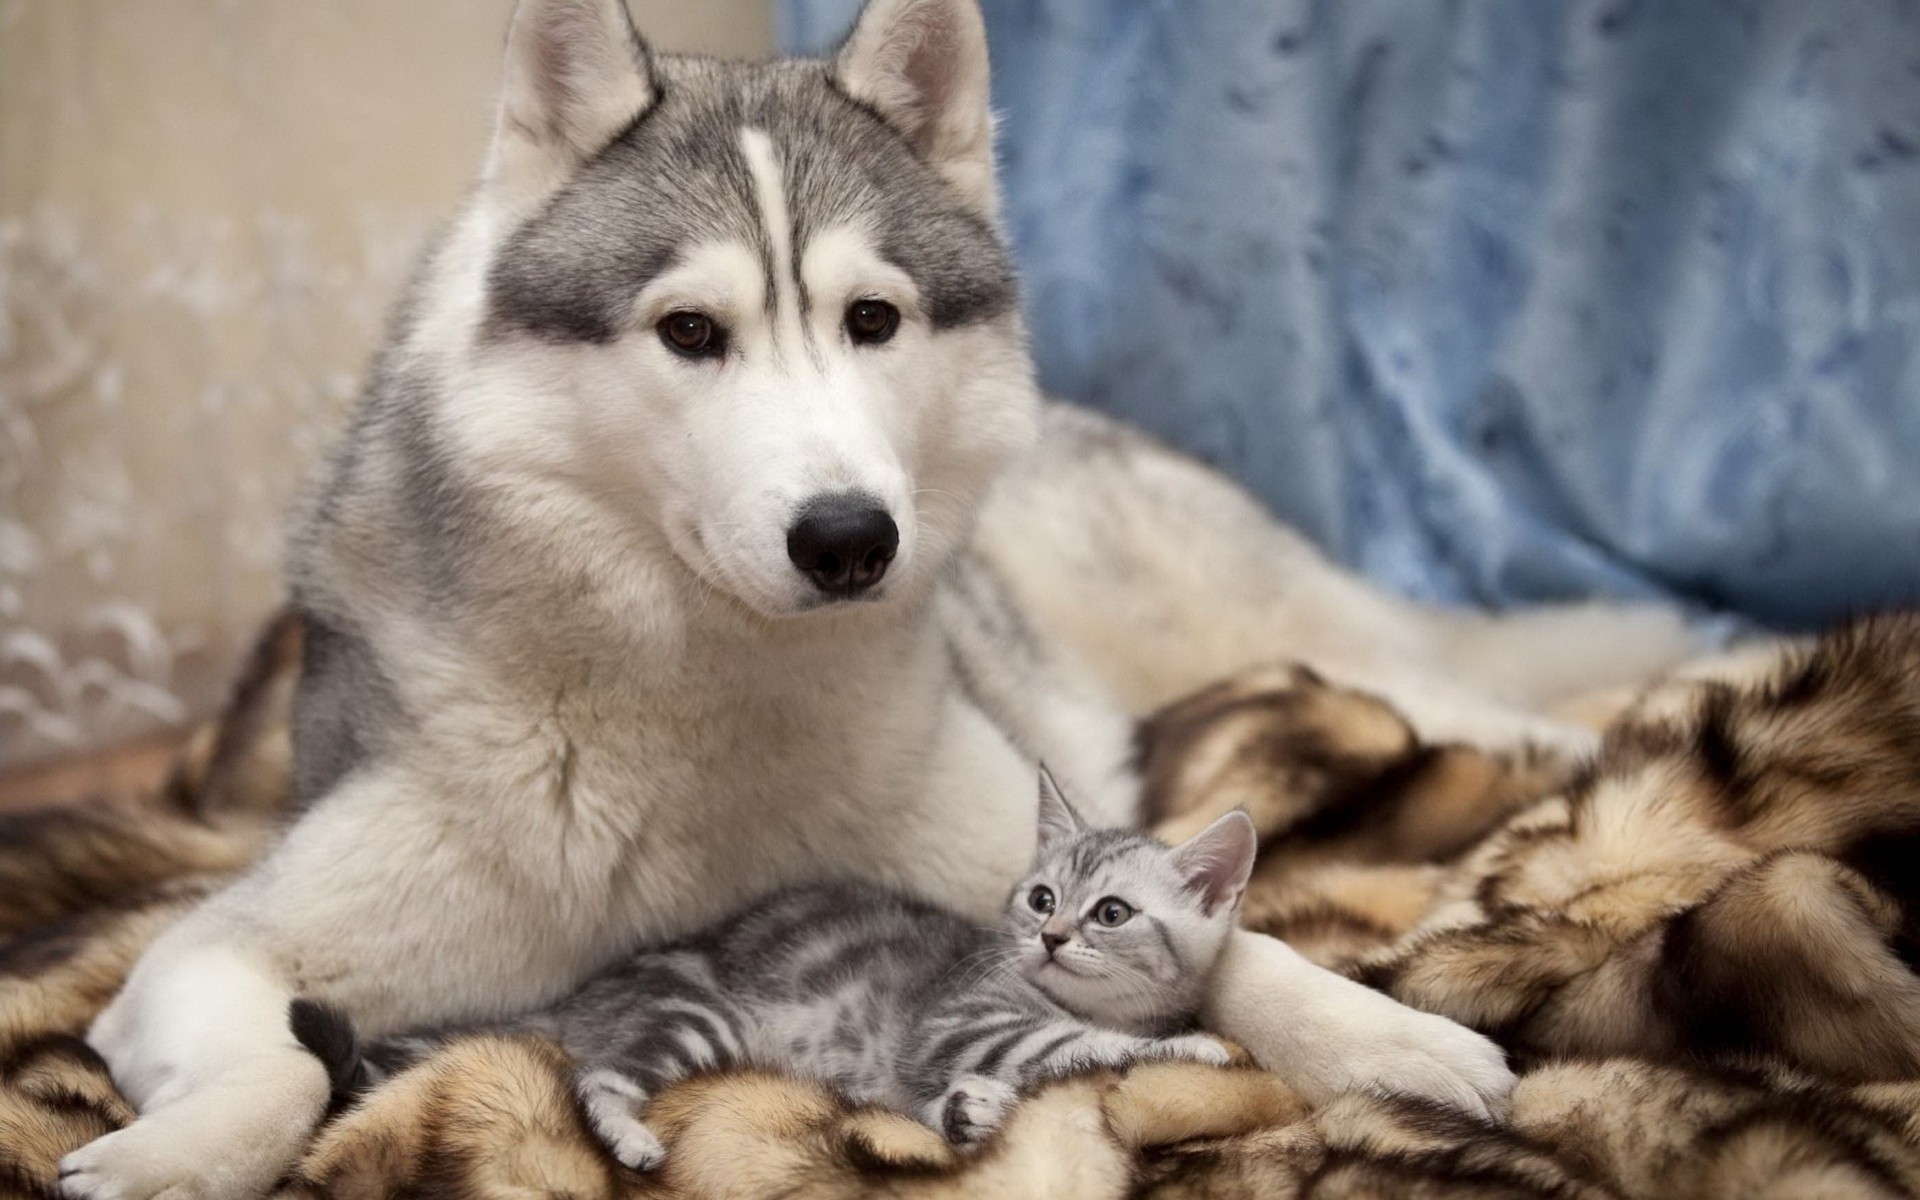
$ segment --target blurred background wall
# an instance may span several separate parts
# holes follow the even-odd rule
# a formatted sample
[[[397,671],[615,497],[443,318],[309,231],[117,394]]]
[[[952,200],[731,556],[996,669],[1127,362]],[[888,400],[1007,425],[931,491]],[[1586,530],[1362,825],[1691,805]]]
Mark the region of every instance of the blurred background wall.
[[[278,600],[281,520],[305,470],[354,393],[385,312],[422,237],[458,200],[485,147],[507,0],[0,0],[0,771],[163,728],[214,707],[254,627]],[[636,21],[661,47],[760,57],[773,45],[769,0],[631,0]]]

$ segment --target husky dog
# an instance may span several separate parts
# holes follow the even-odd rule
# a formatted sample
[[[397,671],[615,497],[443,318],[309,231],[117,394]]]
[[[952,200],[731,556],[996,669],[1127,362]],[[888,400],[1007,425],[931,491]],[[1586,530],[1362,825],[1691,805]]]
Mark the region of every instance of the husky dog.
[[[521,0],[509,32],[498,121],[480,182],[420,268],[344,440],[322,474],[291,551],[293,597],[310,630],[295,718],[296,785],[306,813],[255,870],[155,941],[88,1035],[141,1117],[64,1159],[62,1188],[73,1198],[244,1197],[265,1192],[297,1156],[328,1102],[328,1072],[289,1032],[294,997],[336,1006],[371,1036],[424,1024],[498,1019],[548,1003],[633,947],[679,938],[777,888],[834,877],[878,882],[987,920],[1033,856],[1035,761],[1044,756],[1096,825],[1134,824],[1133,712],[1250,661],[1285,656],[1390,697],[1430,736],[1582,738],[1538,714],[1560,694],[1630,682],[1690,649],[1671,615],[1578,608],[1496,620],[1428,612],[1366,590],[1213,473],[1106,422],[1039,405],[997,206],[984,27],[973,0],[873,0],[832,60],[734,64],[651,53],[618,0]],[[1309,965],[1280,942],[1234,933],[1204,997],[1201,1017],[1315,1100],[1355,1087],[1406,1091],[1486,1114],[1501,1105],[1512,1075],[1488,1040]]]

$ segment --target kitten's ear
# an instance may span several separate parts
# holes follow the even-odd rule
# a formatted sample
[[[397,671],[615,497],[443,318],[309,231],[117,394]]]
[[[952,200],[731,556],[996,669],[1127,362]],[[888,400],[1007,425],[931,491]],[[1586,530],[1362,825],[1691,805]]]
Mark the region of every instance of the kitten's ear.
[[[1244,811],[1236,809],[1215,820],[1199,833],[1173,849],[1173,860],[1189,888],[1201,897],[1204,912],[1210,916],[1224,905],[1231,909],[1238,905],[1254,863],[1258,840],[1254,824]]]
[[[1043,848],[1059,839],[1077,834],[1086,828],[1085,823],[1067,801],[1049,770],[1042,764],[1039,769],[1039,823],[1038,846]]]
[[[835,56],[833,72],[851,95],[868,104],[905,137],[919,155],[950,181],[973,205],[991,214],[997,206],[993,161],[987,36],[977,0],[869,0],[849,37]]]
[[[624,0],[518,0],[510,22],[494,141],[486,166],[486,182],[512,206],[531,204],[555,191],[579,164],[601,150],[657,99],[650,53],[633,26]]]

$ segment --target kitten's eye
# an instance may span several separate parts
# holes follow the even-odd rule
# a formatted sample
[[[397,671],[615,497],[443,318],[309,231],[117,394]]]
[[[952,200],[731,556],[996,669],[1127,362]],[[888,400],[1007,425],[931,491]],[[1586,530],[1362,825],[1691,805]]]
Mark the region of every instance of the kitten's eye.
[[[1100,901],[1095,907],[1095,917],[1100,924],[1107,927],[1115,927],[1123,924],[1134,915],[1134,910],[1125,902],[1113,897],[1109,897]]]
[[[900,315],[898,309],[886,302],[877,300],[859,300],[849,306],[844,319],[845,327],[851,340],[857,344],[881,344],[891,339],[897,329]]]
[[[1045,886],[1035,886],[1029,894],[1028,901],[1034,911],[1045,914],[1050,914],[1055,910],[1056,902],[1053,892]]]
[[[689,358],[713,357],[725,352],[725,332],[706,314],[691,310],[680,310],[668,314],[658,323],[657,329],[664,344],[676,353]]]

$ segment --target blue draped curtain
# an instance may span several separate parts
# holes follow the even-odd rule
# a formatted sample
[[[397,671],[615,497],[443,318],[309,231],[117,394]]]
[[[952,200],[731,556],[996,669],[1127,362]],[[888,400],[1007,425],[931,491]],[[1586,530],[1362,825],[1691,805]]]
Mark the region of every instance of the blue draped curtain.
[[[1789,626],[1920,597],[1920,2],[1890,0],[986,0],[1009,210],[1043,382],[1052,391],[1124,416],[1229,470],[1339,557],[1409,595],[1495,604],[1583,595],[1662,596]],[[796,52],[835,44],[859,0],[783,0],[783,34]]]

